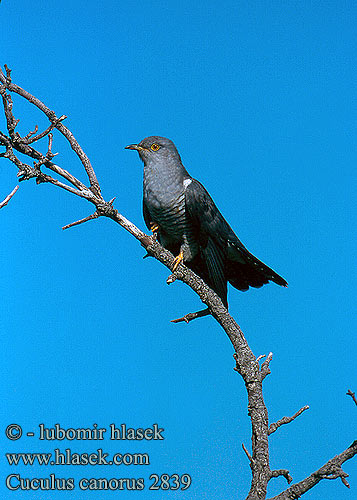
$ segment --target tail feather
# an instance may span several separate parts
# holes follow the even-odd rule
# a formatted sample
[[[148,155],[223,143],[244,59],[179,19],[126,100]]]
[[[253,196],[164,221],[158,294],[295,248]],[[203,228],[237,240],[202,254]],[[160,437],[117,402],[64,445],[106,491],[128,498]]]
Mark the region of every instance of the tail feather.
[[[245,248],[237,248],[237,254],[236,258],[230,258],[226,262],[226,276],[231,285],[242,291],[248,290],[250,286],[258,288],[271,281],[272,281],[281,286],[287,287],[287,281],[258,259]]]

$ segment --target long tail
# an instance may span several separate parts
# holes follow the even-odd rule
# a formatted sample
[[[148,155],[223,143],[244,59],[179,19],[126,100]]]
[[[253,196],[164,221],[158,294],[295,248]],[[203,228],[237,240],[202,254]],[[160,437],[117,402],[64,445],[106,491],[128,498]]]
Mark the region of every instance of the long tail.
[[[281,286],[287,287],[287,281],[253,255],[244,247],[236,247],[235,249],[237,253],[226,261],[226,269],[225,269],[227,280],[236,288],[242,291],[248,290],[250,286],[258,288],[271,281],[272,281]]]

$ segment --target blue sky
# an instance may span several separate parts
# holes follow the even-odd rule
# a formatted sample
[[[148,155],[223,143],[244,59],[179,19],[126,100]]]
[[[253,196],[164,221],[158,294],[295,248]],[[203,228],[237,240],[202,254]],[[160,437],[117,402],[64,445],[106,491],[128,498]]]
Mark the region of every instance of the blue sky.
[[[288,290],[272,285],[243,294],[231,288],[229,295],[230,310],[242,328],[255,355],[274,352],[270,375],[265,382],[265,397],[271,423],[309,403],[310,409],[288,426],[283,427],[270,437],[271,467],[289,469],[294,481],[301,480],[355,440],[356,407],[345,394],[348,387],[356,391],[355,239],[356,121],[356,6],[350,1],[162,2],[22,1],[20,5],[4,0],[0,7],[1,63],[12,67],[14,81],[39,97],[59,115],[67,114],[66,123],[92,160],[106,200],[116,196],[115,208],[143,229],[141,210],[142,166],[137,155],[122,148],[149,135],[164,135],[175,141],[187,170],[204,184],[242,241],[251,251],[288,280]],[[51,452],[57,448],[89,453],[101,446],[106,453],[149,453],[151,466],[11,467],[0,457],[2,498],[49,499],[131,498],[164,498],[210,499],[244,498],[250,485],[250,469],[240,444],[251,445],[244,384],[233,370],[232,348],[222,329],[207,317],[187,325],[172,325],[169,320],[201,307],[197,296],[182,284],[165,285],[168,270],[152,259],[141,260],[144,252],[137,242],[111,221],[102,219],[62,232],[61,226],[90,214],[93,208],[85,201],[50,186],[24,182],[9,205],[0,211],[2,268],[0,329],[2,338],[1,369],[1,449],[10,452]],[[154,422],[165,429],[165,441],[129,442],[44,442],[25,436],[11,443],[2,432],[9,423],[21,424],[25,432],[37,430],[40,423],[71,428],[97,426],[107,428],[112,423],[149,428]],[[91,492],[78,490],[78,479],[86,477],[144,477],[147,485],[150,473],[191,474],[192,486],[186,491]],[[15,472],[24,477],[74,477],[77,486],[73,492],[10,492],[4,488],[4,477]],[[323,481],[303,498],[346,500],[357,491],[357,460],[345,464],[353,491],[336,481]],[[15,115],[21,118],[18,131],[25,134],[37,124],[45,128],[47,122],[28,104],[14,98]],[[59,164],[85,180],[79,163],[59,135],[54,144]],[[1,200],[16,184],[16,170],[3,159],[0,170]],[[281,477],[268,485],[271,496],[286,487]]]

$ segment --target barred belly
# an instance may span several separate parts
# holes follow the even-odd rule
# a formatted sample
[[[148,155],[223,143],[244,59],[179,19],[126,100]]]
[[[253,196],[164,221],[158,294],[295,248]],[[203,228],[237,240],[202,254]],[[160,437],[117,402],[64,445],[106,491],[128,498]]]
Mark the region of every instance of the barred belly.
[[[182,242],[186,224],[185,221],[185,212],[184,193],[180,193],[177,197],[170,199],[165,198],[165,201],[161,200],[156,196],[151,198],[151,203],[147,203],[152,219],[159,225],[161,232],[167,236],[171,240],[178,242]]]
[[[162,245],[177,255],[182,250],[185,262],[193,259],[197,252],[197,245],[194,240],[191,226],[187,220],[185,210],[185,193],[183,192],[176,197],[171,199],[169,203],[167,197],[165,197],[165,204],[156,198],[154,203],[147,204],[152,220],[159,225],[159,238]]]

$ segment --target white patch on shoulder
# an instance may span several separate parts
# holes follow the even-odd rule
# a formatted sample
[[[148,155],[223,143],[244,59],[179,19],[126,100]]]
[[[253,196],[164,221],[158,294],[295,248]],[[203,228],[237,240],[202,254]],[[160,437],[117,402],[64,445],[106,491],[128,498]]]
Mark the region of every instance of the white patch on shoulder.
[[[185,190],[186,190],[188,186],[192,183],[192,179],[186,179],[183,181],[184,189]]]

